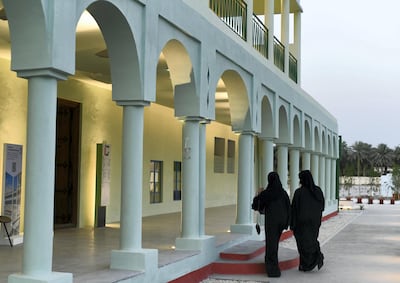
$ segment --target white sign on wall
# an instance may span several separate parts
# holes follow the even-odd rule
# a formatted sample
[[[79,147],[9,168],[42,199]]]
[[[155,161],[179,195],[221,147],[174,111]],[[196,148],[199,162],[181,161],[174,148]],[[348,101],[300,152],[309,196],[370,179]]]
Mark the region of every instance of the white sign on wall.
[[[4,154],[3,177],[3,191],[2,214],[11,218],[11,228],[9,232],[10,235],[19,235],[20,225],[20,217],[21,195],[21,186],[22,164],[22,145],[10,144],[4,144]]]
[[[101,190],[101,206],[108,206],[110,202],[110,191],[111,169],[111,145],[109,144],[103,144],[102,159],[102,169]]]

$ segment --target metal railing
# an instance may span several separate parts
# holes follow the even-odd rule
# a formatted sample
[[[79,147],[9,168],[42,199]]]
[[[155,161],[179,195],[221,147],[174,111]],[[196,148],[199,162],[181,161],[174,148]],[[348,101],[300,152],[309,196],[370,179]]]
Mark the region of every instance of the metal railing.
[[[243,39],[247,41],[247,4],[242,0],[209,0],[209,6],[220,19],[237,34]]]
[[[253,38],[252,43],[254,48],[261,53],[264,57],[268,59],[268,30],[260,19],[254,14],[253,15],[253,27],[252,32]]]
[[[274,44],[273,42],[274,48],[274,63],[280,70],[284,72],[285,70],[284,58],[285,48],[283,44],[274,36]]]
[[[293,81],[297,83],[298,82],[297,71],[297,60],[290,52],[289,54],[289,76]]]
[[[209,0],[209,7],[222,21],[244,40],[247,41],[247,4],[242,0]],[[268,49],[271,48],[268,39],[268,35],[269,31],[262,21],[253,13],[252,22],[252,46],[267,59],[273,59],[274,64],[283,72],[285,72],[285,46],[274,36],[272,48],[273,48],[273,58],[268,58]],[[289,78],[297,83],[298,79],[297,69],[297,59],[289,52]]]

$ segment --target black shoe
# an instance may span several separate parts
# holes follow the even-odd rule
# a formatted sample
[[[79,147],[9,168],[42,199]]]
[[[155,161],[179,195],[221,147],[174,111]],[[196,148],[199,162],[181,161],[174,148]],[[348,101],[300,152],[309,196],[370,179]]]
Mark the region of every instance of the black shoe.
[[[301,271],[305,271],[302,265],[299,265],[298,270]]]
[[[324,257],[322,253],[321,253],[319,262],[318,263],[318,269],[319,271],[322,267],[324,263],[323,260],[324,262]]]
[[[260,230],[261,232],[259,224],[257,223],[255,227],[258,235],[259,233],[260,235]]]
[[[281,272],[275,272],[273,273],[267,273],[268,277],[272,278],[276,278],[281,276]]]

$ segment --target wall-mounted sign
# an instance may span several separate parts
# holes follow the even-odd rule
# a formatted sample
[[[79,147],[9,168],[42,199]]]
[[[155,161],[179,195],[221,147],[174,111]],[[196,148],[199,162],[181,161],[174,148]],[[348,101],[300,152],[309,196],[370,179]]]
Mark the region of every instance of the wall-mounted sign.
[[[23,148],[22,145],[10,144],[4,144],[4,153],[3,176],[3,197],[2,214],[11,218],[11,228],[9,232],[10,236],[15,235],[19,235],[20,229],[20,217],[21,195],[21,186],[22,164],[22,152]]]

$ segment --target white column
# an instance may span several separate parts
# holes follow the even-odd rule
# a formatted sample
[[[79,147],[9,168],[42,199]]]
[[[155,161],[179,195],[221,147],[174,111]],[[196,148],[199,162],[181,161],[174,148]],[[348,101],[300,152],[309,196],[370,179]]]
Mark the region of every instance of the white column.
[[[331,161],[331,199],[330,197],[331,202],[334,202],[336,198],[336,184],[337,186],[336,179],[336,159],[332,158]]]
[[[247,22],[246,24],[247,28],[246,32],[247,36],[246,35],[246,40],[252,47],[253,41],[253,35],[252,37],[253,31],[253,0],[245,0],[247,5]]]
[[[53,78],[39,77],[34,77],[29,79],[28,84],[28,107],[27,150],[26,173],[26,192],[25,215],[23,261],[23,273],[29,275],[39,273],[50,273],[52,268],[53,236],[54,186],[56,117],[57,80]]]
[[[254,173],[254,138],[253,133],[247,132],[240,133],[239,142],[238,188],[237,197],[237,208],[236,223],[231,226],[231,231],[237,233],[243,233],[248,234],[253,232],[254,228],[252,222],[251,200],[255,192],[253,179]]]
[[[239,157],[238,180],[238,186],[237,209],[236,224],[246,224],[251,223],[249,211],[250,211],[250,203],[252,190],[251,189],[251,178],[252,180],[251,163],[253,162],[253,158],[254,154],[252,150],[253,146],[253,134],[242,133],[239,138]]]
[[[294,40],[295,56],[297,60],[297,81],[300,86],[301,84],[301,35],[301,12],[299,11],[294,14]]]
[[[143,174],[143,143],[144,121],[144,106],[139,106],[124,105],[123,108],[123,122],[122,149],[121,188],[121,214],[120,219],[121,229],[121,236],[120,250],[133,250],[142,248],[142,194],[143,182],[142,178]]]
[[[282,11],[281,18],[281,41],[285,48],[284,55],[284,71],[287,75],[288,74],[289,70],[289,35],[290,31],[289,24],[290,2],[289,0],[288,0],[281,0],[281,13]]]
[[[184,121],[182,140],[183,149],[182,158],[183,156],[182,167],[182,231],[181,238],[199,238],[199,164],[199,152],[200,130],[200,121],[188,119]]]
[[[291,149],[290,150],[290,156],[289,154],[290,159],[290,163],[289,167],[290,171],[290,196],[292,199],[295,190],[299,187],[299,180],[298,176],[299,172],[300,154],[300,153],[299,149],[293,148]]]
[[[277,161],[278,165],[277,172],[279,174],[283,187],[287,190],[289,190],[288,183],[288,147],[285,145],[278,145],[277,156]]]
[[[143,270],[148,269],[157,265],[158,250],[142,249],[142,194],[143,182],[142,178],[143,174],[143,148],[144,126],[144,108],[149,102],[142,102],[134,102],[122,105],[123,109],[122,159],[121,172],[121,203],[120,226],[120,250],[113,250],[111,253],[111,262],[110,267],[113,269],[118,269],[135,270],[139,269]]]
[[[199,235],[201,236],[205,235],[205,212],[206,178],[206,125],[208,125],[204,122],[200,124],[199,145]]]
[[[306,151],[303,151],[302,154],[302,170],[310,170],[311,168],[311,156],[310,152]]]
[[[329,206],[329,202],[331,198],[331,159],[327,157],[325,159],[325,201]]]
[[[315,153],[313,155],[312,153],[311,166],[311,170],[315,184],[317,185],[321,184],[319,182],[319,155]]]
[[[182,211],[181,237],[176,239],[175,244],[177,249],[182,250],[199,250],[209,253],[215,248],[215,238],[212,236],[205,236],[205,189],[206,143],[205,139],[206,131],[206,126],[200,117],[190,117],[185,119],[182,132]]]
[[[24,243],[22,265],[22,274],[13,274],[9,276],[9,282],[72,282],[72,274],[52,272],[54,208],[55,149],[56,129],[57,89],[57,78],[46,76],[37,76],[28,78],[28,106],[27,129],[26,178],[24,225]]]
[[[262,175],[262,187],[266,187],[268,183],[268,173],[274,170],[273,167],[274,157],[273,142],[274,141],[265,139],[261,139],[262,151],[263,156],[262,157],[262,171],[261,169]]]
[[[265,20],[265,25],[268,29],[268,59],[272,61],[273,64],[274,56],[274,50],[273,46],[274,38],[274,0],[265,0],[265,14],[264,12]]]
[[[319,160],[319,185],[321,188],[324,194],[325,196],[326,194],[325,177],[325,157],[324,155],[320,155]]]

